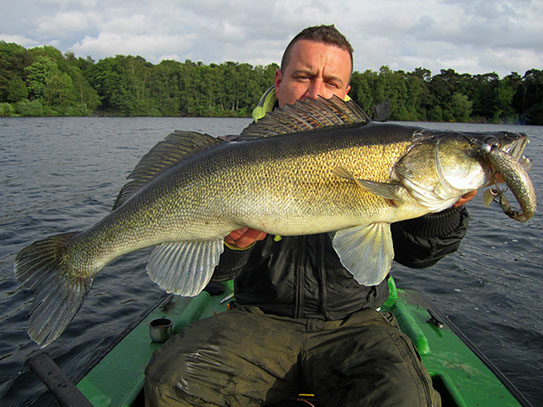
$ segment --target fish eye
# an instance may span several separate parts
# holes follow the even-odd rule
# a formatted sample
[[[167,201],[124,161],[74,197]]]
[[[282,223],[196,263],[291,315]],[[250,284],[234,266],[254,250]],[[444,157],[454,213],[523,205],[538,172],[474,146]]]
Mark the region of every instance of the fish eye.
[[[480,149],[483,154],[487,154],[491,152],[492,148],[491,145],[484,143],[486,144],[482,144]]]
[[[498,148],[500,147],[500,143],[498,139],[497,138],[493,136],[488,136],[490,137],[486,137],[483,143],[480,147],[480,152],[484,154],[489,154],[492,150],[494,148]]]
[[[488,136],[484,141],[484,145],[488,145],[491,148],[499,148],[500,146],[500,142],[497,138],[493,136]]]

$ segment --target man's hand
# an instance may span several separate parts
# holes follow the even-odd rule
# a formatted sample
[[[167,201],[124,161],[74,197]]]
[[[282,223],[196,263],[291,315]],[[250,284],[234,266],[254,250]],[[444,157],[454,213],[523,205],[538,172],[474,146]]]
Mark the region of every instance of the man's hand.
[[[243,249],[249,246],[255,242],[263,240],[267,235],[267,233],[245,227],[245,228],[238,229],[233,231],[225,238],[225,242],[230,245],[238,248]]]
[[[453,207],[457,207],[462,205],[466,203],[475,197],[477,193],[477,190],[474,190],[462,196],[453,206]]]

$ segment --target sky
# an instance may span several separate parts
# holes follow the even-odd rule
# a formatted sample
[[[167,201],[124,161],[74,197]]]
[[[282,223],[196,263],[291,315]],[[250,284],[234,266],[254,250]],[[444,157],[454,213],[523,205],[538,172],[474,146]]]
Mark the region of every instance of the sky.
[[[73,52],[76,57],[90,57],[96,61],[117,55],[138,55],[155,64],[165,59],[201,61],[206,64],[230,61],[260,65],[279,63],[284,49],[292,37],[306,27],[323,24],[333,24],[347,37],[354,49],[354,70],[362,72],[368,69],[378,71],[383,64],[394,70],[412,71],[418,67],[429,69],[434,76],[442,69],[454,69],[457,73],[481,74],[495,72],[502,78],[514,71],[522,75],[529,69],[543,69],[543,0],[537,0],[322,0],[193,0],[34,0],[2,1],[0,5],[0,40],[17,43],[27,48],[50,45],[64,52]]]

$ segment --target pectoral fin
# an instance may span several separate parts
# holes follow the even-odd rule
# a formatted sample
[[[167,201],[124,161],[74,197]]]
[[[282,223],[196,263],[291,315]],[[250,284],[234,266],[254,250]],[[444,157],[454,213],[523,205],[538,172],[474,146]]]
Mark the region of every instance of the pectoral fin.
[[[420,205],[426,208],[431,212],[440,212],[452,206],[462,195],[462,191],[452,196],[444,196],[438,193],[434,189],[430,189],[423,185],[413,182],[406,178],[403,180],[403,184],[409,192],[417,201]]]
[[[377,285],[382,282],[389,272],[394,255],[392,239],[390,229],[390,224],[386,223],[374,223],[372,224],[359,226],[341,230],[336,233],[332,242],[341,262],[346,269],[353,274],[354,278],[360,285],[371,286]]]
[[[210,280],[213,274],[214,269],[219,262],[220,256],[224,249],[224,243],[222,239],[213,241],[169,243],[157,246],[152,252],[147,264],[147,272],[151,279],[163,289],[169,293],[173,293],[178,295],[191,297],[200,293]]]
[[[355,178],[350,171],[342,167],[338,166],[333,169],[334,174],[341,178],[342,178],[354,181],[361,187],[371,193],[375,195],[380,196],[386,199],[392,200],[396,202],[400,201],[398,192],[398,188],[401,187],[400,184],[396,184],[386,183]]]

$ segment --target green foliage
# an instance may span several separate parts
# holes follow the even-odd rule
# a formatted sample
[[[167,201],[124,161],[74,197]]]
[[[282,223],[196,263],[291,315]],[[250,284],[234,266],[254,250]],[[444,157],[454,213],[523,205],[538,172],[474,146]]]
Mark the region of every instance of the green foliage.
[[[206,65],[201,62],[164,60],[158,64],[151,64],[141,57],[117,55],[96,62],[90,58],[77,58],[71,53],[62,54],[58,49],[48,46],[26,49],[19,45],[0,41],[0,115],[25,115],[77,116],[94,114],[132,116],[248,116],[264,92],[272,85],[277,65],[258,66],[230,61],[223,63]],[[523,77],[514,72],[502,79],[495,73],[480,75],[459,74],[452,69],[443,70],[433,76],[428,69],[418,68],[412,72],[394,71],[385,65],[377,71],[352,72],[350,97],[370,113],[374,106],[386,100],[390,102],[392,120],[469,121],[543,124],[543,71],[535,69],[527,71]]]
[[[30,100],[26,99],[16,103],[16,113],[22,116],[44,116],[44,108],[39,100]]]
[[[24,78],[24,68],[31,64],[31,54],[23,47],[13,43],[7,43],[3,41],[0,41],[0,102],[7,100],[8,88],[9,84],[13,78]]]
[[[96,91],[90,85],[80,67],[86,68],[85,62],[80,62],[71,54],[64,55],[54,47],[46,46],[27,50],[19,45],[0,41],[0,102],[12,102],[12,108],[7,114],[13,115],[17,114],[27,116],[54,115],[89,115],[100,106],[100,99]]]
[[[355,101],[368,111],[375,105],[387,99],[391,102],[391,120],[468,121],[474,121],[498,123],[504,122],[515,123],[543,124],[543,118],[541,113],[543,101],[543,71],[532,69],[523,78],[515,73],[501,79],[494,73],[472,76],[468,74],[458,74],[453,69],[443,70],[433,77],[427,69],[418,68],[413,72],[407,73],[400,71],[393,72],[387,67],[382,67],[378,73],[370,71],[362,73],[354,72],[351,84],[352,88],[350,94]]]
[[[58,68],[55,62],[48,57],[38,56],[34,62],[30,66],[25,69],[30,97],[32,99],[43,97],[47,86],[46,81],[58,72]]]
[[[15,114],[15,109],[12,104],[3,102],[4,103],[0,103],[0,117],[6,117],[11,116]]]
[[[6,98],[8,102],[15,102],[19,101],[28,97],[28,90],[25,83],[21,78],[17,77],[13,77],[10,81],[7,88],[7,96]]]
[[[455,121],[466,122],[464,121],[469,121],[470,115],[472,111],[472,107],[473,103],[470,101],[466,95],[456,92],[451,96],[451,100],[450,111]]]

